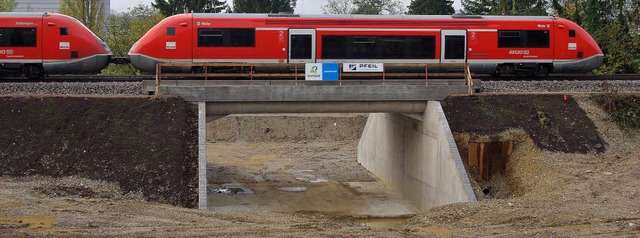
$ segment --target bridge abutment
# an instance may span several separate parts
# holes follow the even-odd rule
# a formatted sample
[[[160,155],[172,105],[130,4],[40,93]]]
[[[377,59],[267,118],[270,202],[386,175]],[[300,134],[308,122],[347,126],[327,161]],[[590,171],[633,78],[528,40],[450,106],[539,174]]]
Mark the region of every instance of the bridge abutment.
[[[400,192],[409,200],[422,210],[453,203],[464,202],[475,202],[476,200],[463,164],[442,108],[439,102],[430,100],[423,114],[406,115],[398,113],[380,113],[370,114],[358,146],[358,162],[378,177],[392,189]]]

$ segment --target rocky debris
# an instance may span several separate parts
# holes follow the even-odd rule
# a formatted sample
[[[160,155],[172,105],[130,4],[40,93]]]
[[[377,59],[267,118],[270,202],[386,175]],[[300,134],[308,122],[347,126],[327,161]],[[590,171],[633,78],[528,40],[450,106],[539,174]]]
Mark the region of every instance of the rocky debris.
[[[38,181],[37,185],[34,187],[33,191],[53,197],[78,196],[84,198],[105,198],[109,199],[124,198],[132,198],[143,201],[144,199],[142,192],[131,192],[127,194],[123,193],[119,185],[115,183],[104,181],[91,180],[77,176],[66,176],[68,177],[56,178],[44,178]]]

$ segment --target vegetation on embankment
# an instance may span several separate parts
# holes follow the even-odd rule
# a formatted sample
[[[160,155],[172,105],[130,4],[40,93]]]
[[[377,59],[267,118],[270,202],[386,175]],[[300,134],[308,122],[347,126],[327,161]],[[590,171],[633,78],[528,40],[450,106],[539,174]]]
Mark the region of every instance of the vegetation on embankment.
[[[600,94],[592,96],[592,99],[606,111],[611,115],[611,120],[623,129],[640,129],[640,95],[620,94],[611,90],[607,90],[604,94]]]

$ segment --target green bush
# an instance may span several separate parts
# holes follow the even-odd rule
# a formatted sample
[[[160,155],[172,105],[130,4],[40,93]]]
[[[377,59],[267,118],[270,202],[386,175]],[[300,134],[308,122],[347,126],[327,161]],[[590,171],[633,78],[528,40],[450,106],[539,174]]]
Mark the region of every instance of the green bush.
[[[633,128],[640,129],[640,96],[634,95],[622,95],[613,90],[610,89],[608,84],[603,84],[604,93],[602,94],[592,96],[592,99],[611,115],[611,120],[622,128]]]

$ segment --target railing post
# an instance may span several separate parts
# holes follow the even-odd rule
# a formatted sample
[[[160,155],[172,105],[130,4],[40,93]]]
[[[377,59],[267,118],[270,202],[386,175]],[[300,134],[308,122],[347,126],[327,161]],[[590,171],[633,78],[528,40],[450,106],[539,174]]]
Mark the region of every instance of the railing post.
[[[470,65],[471,64],[467,63],[465,65],[465,77],[467,81],[468,87],[468,94],[471,95],[473,94],[473,81],[471,75],[470,69]]]
[[[157,65],[156,63],[156,79],[155,92],[155,96],[159,96],[159,89],[161,77],[161,67],[159,62]]]
[[[383,65],[383,70],[382,74],[383,78],[383,85],[386,85],[386,77],[385,72],[386,74],[386,68],[385,70],[386,65]]]
[[[208,67],[206,63],[205,63],[203,67],[204,67],[205,79],[205,81],[208,80]]]
[[[294,64],[295,79],[295,83],[296,87],[298,84],[298,80],[297,82],[298,78],[298,70],[297,68],[298,64]]]
[[[253,85],[253,65],[251,65],[250,68],[250,85]]]
[[[343,63],[339,63],[339,71],[338,69],[339,77],[339,86],[342,86],[342,79],[343,67]]]
[[[425,86],[428,86],[428,64],[425,64]]]

